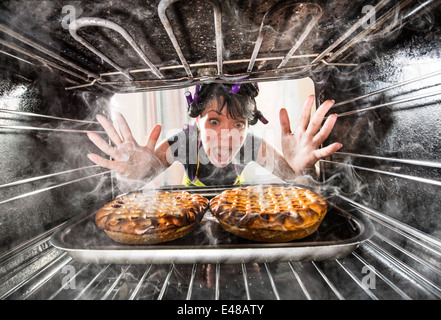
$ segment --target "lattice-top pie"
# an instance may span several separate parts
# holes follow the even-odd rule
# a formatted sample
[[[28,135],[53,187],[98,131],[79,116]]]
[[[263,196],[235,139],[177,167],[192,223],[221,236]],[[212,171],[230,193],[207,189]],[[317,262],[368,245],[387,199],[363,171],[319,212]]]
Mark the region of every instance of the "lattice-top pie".
[[[191,232],[202,218],[209,204],[208,199],[198,194],[192,194],[186,191],[158,191],[151,193],[132,193],[118,197],[101,208],[97,213],[95,217],[95,221],[97,226],[102,229],[114,240],[118,242],[130,244],[149,244],[170,241],[181,237]]]
[[[264,242],[285,242],[306,237],[317,230],[327,211],[327,203],[320,196],[309,190],[300,188],[266,185],[268,186],[256,186],[240,187],[225,191],[213,198],[210,202],[210,210],[224,229],[234,234],[247,239]]]

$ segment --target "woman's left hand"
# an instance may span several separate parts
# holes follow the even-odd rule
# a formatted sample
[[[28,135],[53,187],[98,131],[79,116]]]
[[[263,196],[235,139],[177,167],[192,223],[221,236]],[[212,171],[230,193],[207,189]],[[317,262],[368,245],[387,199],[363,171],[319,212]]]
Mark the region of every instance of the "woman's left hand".
[[[302,175],[306,169],[312,168],[317,161],[332,154],[341,148],[342,144],[337,142],[329,145],[324,148],[319,149],[320,145],[325,141],[331,132],[337,119],[335,114],[330,115],[322,126],[323,121],[326,114],[335,103],[330,100],[325,101],[317,110],[311,120],[311,109],[315,98],[312,94],[305,102],[301,114],[299,124],[293,134],[291,130],[289,117],[286,109],[280,109],[280,123],[282,131],[281,136],[282,151],[285,159],[297,175]]]

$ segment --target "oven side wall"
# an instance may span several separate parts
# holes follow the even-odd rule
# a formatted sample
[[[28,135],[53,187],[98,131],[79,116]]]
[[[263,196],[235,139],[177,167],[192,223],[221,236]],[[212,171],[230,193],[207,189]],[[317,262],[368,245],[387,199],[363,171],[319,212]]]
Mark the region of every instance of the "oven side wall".
[[[391,40],[382,43],[380,48],[372,38],[372,47],[367,49],[363,45],[364,55],[371,57],[371,61],[363,64],[350,71],[333,69],[321,75],[322,84],[316,89],[322,99],[334,99],[338,104],[382,89],[430,74],[434,75],[356,101],[336,106],[331,112],[339,115],[336,126],[326,144],[338,141],[343,142],[343,148],[336,154],[322,163],[326,181],[335,187],[334,191],[367,207],[382,216],[389,217],[441,240],[439,212],[441,179],[441,117],[440,108],[441,58],[438,50],[441,40],[440,14],[439,10],[427,12],[417,21],[409,24],[390,36]]]
[[[103,130],[95,123],[76,122],[77,119],[94,121],[95,114],[105,112],[109,96],[101,93],[96,94],[86,91],[68,91],[60,86],[60,79],[53,70],[21,61],[2,54],[0,64],[2,70],[0,74],[0,163],[1,170],[0,181],[0,256],[5,252],[55,227],[75,215],[92,210],[109,198],[110,186],[109,174],[100,174],[103,170],[92,166],[86,155],[97,150],[88,140],[86,133],[89,130]],[[36,116],[37,115],[61,117],[63,120]],[[29,112],[29,115],[17,112]]]

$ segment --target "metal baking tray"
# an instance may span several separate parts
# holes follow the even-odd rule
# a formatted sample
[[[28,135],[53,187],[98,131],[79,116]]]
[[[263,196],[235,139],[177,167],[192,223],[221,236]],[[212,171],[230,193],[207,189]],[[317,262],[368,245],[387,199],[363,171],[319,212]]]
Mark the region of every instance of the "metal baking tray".
[[[223,229],[208,210],[198,227],[191,233],[179,239],[166,243],[150,245],[125,245],[112,240],[100,229],[94,223],[95,212],[75,217],[69,221],[53,234],[51,241],[56,248],[66,251],[72,258],[80,262],[95,263],[137,264],[152,263],[158,264],[167,263],[235,263],[289,261],[316,261],[343,258],[356,249],[359,244],[373,236],[374,228],[371,222],[363,214],[344,202],[337,204],[332,199],[327,199],[329,209],[319,228],[312,234],[306,238],[285,243],[263,243],[246,240],[229,233]]]

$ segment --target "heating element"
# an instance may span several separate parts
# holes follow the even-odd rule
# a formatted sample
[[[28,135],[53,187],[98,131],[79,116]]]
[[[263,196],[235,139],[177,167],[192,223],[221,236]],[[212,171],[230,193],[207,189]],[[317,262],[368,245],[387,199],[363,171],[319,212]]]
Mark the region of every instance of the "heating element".
[[[37,7],[34,1],[5,1],[0,4],[0,62],[2,70],[0,81],[0,166],[0,299],[164,299],[222,299],[231,300],[264,299],[441,299],[441,226],[439,221],[441,150],[440,86],[441,62],[439,55],[441,7],[437,1],[381,0],[360,3],[352,1],[202,1],[153,1],[132,1],[122,4],[86,1],[79,8],[67,1],[42,1]],[[76,260],[66,251],[53,247],[52,238],[74,218],[96,210],[118,194],[112,172],[90,164],[82,155],[93,149],[85,134],[90,131],[104,134],[94,115],[109,113],[105,107],[113,94],[185,88],[205,82],[272,81],[309,77],[314,81],[318,104],[329,98],[337,101],[331,112],[338,114],[337,124],[326,145],[338,140],[345,146],[333,156],[320,161],[320,181],[347,212],[356,212],[371,221],[376,232],[346,256],[318,261],[312,259],[223,263],[216,261],[200,263],[89,263]]]
[[[222,3],[215,1],[195,1],[196,9],[177,0],[159,1],[157,15],[149,17],[147,22],[156,23],[156,18],[161,22],[151,31],[155,49],[162,48],[161,62],[152,61],[141,47],[145,47],[144,39],[137,39],[121,24],[98,17],[82,17],[75,19],[65,15],[64,19],[68,18],[72,20],[65,28],[64,33],[70,32],[69,45],[73,45],[72,38],[94,55],[106,63],[112,70],[104,72],[90,71],[78,64],[20,34],[3,23],[0,28],[11,40],[0,39],[2,45],[21,55],[20,59],[32,64],[36,62],[44,63],[62,72],[78,84],[65,86],[66,91],[95,86],[118,93],[187,87],[206,81],[230,82],[238,79],[251,78],[269,81],[282,78],[301,78],[320,71],[324,66],[356,67],[359,61],[349,62],[346,56],[351,56],[358,43],[385,28],[384,24],[393,23],[386,31],[391,32],[405,24],[433,2],[428,1],[416,7],[413,1],[402,1],[392,5],[390,0],[379,1],[376,5],[369,5],[362,8],[353,4],[351,10],[357,12],[362,10],[367,11],[365,15],[351,16],[351,25],[328,46],[321,46],[318,53],[309,50],[319,45],[311,33],[320,21],[326,20],[323,16],[323,10],[330,12],[337,7],[341,10],[343,4],[326,5],[321,3],[294,1],[269,1],[265,3],[245,4],[241,7],[233,1]],[[203,51],[209,58],[212,52],[207,50],[207,43],[212,39],[214,49],[213,56],[216,61],[196,62],[190,63],[183,52],[182,42],[189,42],[182,39],[178,42],[177,35],[190,26],[183,24],[182,14],[190,25],[207,18],[209,22],[208,30],[214,32],[208,39],[192,41],[192,48],[203,46]],[[114,37],[121,49],[139,60],[133,65],[120,65],[106,53],[110,48],[91,44],[100,38]],[[230,11],[244,12],[247,8],[252,9],[260,8],[257,22],[258,30],[241,29],[249,17],[235,21],[237,28],[222,28],[223,23],[230,26],[235,25],[227,18]],[[244,38],[238,49],[244,49],[244,43],[255,43],[245,49],[251,51],[250,57],[244,58],[244,52],[233,53],[239,35]],[[289,42],[274,37],[280,35],[285,36],[286,31],[296,35]],[[162,32],[168,36],[170,44],[155,34],[159,25]],[[81,35],[81,29],[93,29],[91,40],[84,38],[91,34]],[[188,38],[201,31],[199,26],[184,35]],[[75,16],[75,6],[67,5],[64,12],[71,12]],[[227,48],[229,56],[240,55],[242,59],[225,59]],[[172,50],[173,58],[167,59],[168,50]],[[145,65],[141,68],[133,67],[140,63]],[[275,55],[285,51],[285,55]],[[399,23],[395,20],[399,14]],[[176,63],[176,56],[180,63]]]

